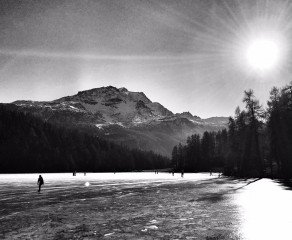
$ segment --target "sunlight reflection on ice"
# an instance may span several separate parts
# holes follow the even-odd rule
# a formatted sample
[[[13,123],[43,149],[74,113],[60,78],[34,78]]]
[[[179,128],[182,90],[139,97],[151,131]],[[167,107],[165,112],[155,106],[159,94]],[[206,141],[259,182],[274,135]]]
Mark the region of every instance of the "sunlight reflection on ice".
[[[263,179],[245,187],[240,194],[236,195],[235,202],[239,205],[242,223],[240,229],[242,238],[248,240],[256,240],[260,239],[271,240],[279,239],[283,240],[287,239],[291,239],[292,215],[292,191],[283,191],[283,187],[279,184],[269,179]]]

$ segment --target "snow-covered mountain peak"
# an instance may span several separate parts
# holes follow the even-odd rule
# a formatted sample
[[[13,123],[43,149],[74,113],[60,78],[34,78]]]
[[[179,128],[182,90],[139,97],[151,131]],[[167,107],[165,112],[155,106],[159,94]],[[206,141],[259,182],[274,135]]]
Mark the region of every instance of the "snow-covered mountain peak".
[[[147,104],[147,103],[151,103],[151,102],[146,96],[143,92],[133,92],[129,91],[125,88],[117,88],[112,86],[108,86],[106,87],[96,88],[88,90],[83,91],[79,91],[77,95],[75,95],[63,98],[56,100],[57,101],[66,101],[74,99],[74,100],[94,103],[97,102],[107,102],[111,104],[117,103],[123,101],[125,102],[130,101],[139,102],[137,101],[142,101]]]
[[[174,114],[158,103],[154,103],[142,92],[132,92],[124,88],[118,88],[111,86],[96,88],[84,91],[80,91],[75,95],[65,97],[49,102],[18,101],[14,103],[25,108],[50,109],[53,111],[82,112],[91,118],[91,122],[95,124],[112,123],[121,123],[126,126],[149,122],[173,115]]]

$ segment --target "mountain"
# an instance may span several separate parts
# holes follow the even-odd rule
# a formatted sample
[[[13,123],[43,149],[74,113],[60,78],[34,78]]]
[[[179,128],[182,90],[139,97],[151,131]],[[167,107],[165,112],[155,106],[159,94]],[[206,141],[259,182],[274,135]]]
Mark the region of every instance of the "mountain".
[[[142,92],[133,92],[129,91],[125,88],[117,88],[109,86],[78,92],[76,95],[64,97],[53,101],[42,102],[32,101],[20,101],[12,102],[22,111],[31,113],[46,121],[63,126],[79,128],[102,137],[108,140],[134,148],[145,150],[149,150],[166,155],[170,155],[173,146],[181,142],[185,142],[188,136],[195,133],[201,134],[205,131],[217,131],[226,127],[228,119],[224,117],[203,119],[188,112],[174,114],[159,103],[153,102]]]

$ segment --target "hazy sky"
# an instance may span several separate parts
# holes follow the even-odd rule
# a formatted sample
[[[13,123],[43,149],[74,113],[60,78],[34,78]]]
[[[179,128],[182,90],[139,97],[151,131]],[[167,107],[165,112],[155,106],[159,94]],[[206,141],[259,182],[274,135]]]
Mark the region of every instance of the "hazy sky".
[[[244,90],[252,88],[257,96],[263,103],[267,100],[270,88],[274,86],[282,86],[291,81],[291,68],[289,43],[292,35],[292,5],[289,1],[271,0],[260,1],[250,0],[96,0],[0,0],[0,102],[9,102],[22,99],[39,100],[51,100],[65,96],[75,94],[79,91],[104,86],[125,87],[131,91],[142,91],[153,101],[159,102],[173,112],[189,111],[193,114],[203,117],[233,115],[236,106],[241,104]],[[259,71],[250,67],[243,56],[248,42],[259,36],[276,38],[281,50],[281,60],[273,70]]]

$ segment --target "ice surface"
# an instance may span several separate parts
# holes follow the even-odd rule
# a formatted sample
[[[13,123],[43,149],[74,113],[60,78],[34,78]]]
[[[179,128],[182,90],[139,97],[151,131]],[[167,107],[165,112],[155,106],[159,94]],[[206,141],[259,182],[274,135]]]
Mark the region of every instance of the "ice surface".
[[[45,182],[40,195],[37,191],[37,184],[38,174],[0,174],[0,239],[227,239],[240,239],[244,240],[263,239],[291,239],[292,213],[292,192],[275,181],[264,179],[237,180],[225,178],[218,178],[216,173],[210,177],[209,173],[193,174],[186,173],[182,179],[178,173],[173,176],[168,173],[138,172],[140,173],[86,173],[78,173],[74,177],[72,173],[50,174],[42,174]],[[86,182],[90,184],[87,188]]]

